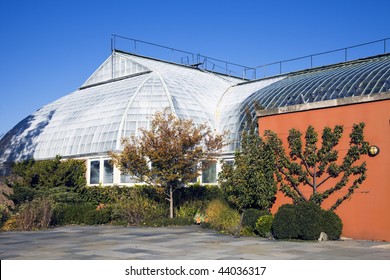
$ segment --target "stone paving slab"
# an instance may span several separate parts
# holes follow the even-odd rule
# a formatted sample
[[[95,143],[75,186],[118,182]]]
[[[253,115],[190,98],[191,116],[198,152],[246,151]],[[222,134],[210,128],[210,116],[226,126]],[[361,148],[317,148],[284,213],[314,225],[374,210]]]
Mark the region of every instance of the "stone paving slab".
[[[17,232],[0,232],[0,259],[49,260],[90,260],[101,259],[124,260],[129,259],[152,260],[167,260],[171,259],[192,260],[244,259],[273,260],[288,260],[292,259],[303,260],[390,260],[390,243],[358,240],[352,240],[317,242],[278,241],[255,237],[246,237],[236,238],[232,236],[220,234],[214,231],[202,229],[198,226],[157,228],[135,227],[94,226],[65,226],[43,231]]]

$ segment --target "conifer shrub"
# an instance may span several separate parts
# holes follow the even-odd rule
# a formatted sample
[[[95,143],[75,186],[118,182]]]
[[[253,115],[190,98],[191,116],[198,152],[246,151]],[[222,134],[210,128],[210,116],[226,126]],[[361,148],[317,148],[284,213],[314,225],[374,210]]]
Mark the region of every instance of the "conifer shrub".
[[[323,211],[323,230],[327,235],[329,240],[339,240],[342,232],[343,225],[342,221],[338,215],[334,212],[330,210],[326,210],[328,211]]]
[[[72,203],[73,198],[78,199],[78,196],[72,196],[71,193],[78,193],[86,184],[85,174],[86,170],[85,163],[80,160],[62,160],[58,155],[55,159],[38,161],[32,160],[28,160],[20,162],[14,164],[10,175],[6,182],[9,187],[13,189],[13,193],[9,197],[14,203],[17,206],[27,201],[31,201],[36,198],[50,198],[57,201],[62,201]]]
[[[297,216],[297,220],[299,227],[299,233],[298,238],[304,240],[316,240],[319,238],[320,234],[323,230],[323,210],[317,204],[310,202],[304,202],[298,204],[295,206],[297,210],[296,212]]]
[[[322,208],[313,202],[303,202],[295,205],[286,204],[280,207],[274,218],[272,225],[272,231],[275,238],[280,239],[292,239],[313,240],[317,240],[319,237],[321,232],[325,232],[328,236],[328,240],[335,240],[339,239],[342,231],[342,221],[333,211],[320,209]]]
[[[283,204],[279,209],[275,215],[273,221],[272,226],[272,230],[273,236],[277,239],[298,239],[300,232],[300,230],[296,206],[291,204]]]
[[[86,224],[86,218],[88,213],[96,211],[96,206],[91,203],[81,203],[79,204],[59,204],[55,206],[53,217],[53,225],[79,224],[78,225]]]

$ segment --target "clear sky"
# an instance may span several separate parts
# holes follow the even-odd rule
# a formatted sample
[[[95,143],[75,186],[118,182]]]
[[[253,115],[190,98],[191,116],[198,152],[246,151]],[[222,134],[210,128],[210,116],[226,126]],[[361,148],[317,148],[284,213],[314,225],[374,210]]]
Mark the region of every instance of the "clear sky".
[[[110,54],[110,42],[111,34],[117,34],[189,51],[249,66],[253,66],[330,50],[390,37],[390,0],[373,0],[281,1],[243,0],[239,1],[187,0],[171,1],[133,0],[76,0],[48,1],[0,0],[0,96],[0,135],[7,132],[20,121],[41,107],[77,89]],[[388,41],[388,51],[390,51],[390,41]]]

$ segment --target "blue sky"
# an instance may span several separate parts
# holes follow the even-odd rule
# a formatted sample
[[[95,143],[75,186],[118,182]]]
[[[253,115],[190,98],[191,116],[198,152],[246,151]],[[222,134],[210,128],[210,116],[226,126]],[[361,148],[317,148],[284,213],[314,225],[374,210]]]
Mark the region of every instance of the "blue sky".
[[[110,54],[110,43],[111,33],[148,41],[245,65],[253,66],[330,50],[390,37],[390,23],[389,16],[390,4],[389,0],[355,1],[330,0],[324,1],[260,1],[250,0],[234,1],[190,0],[173,1],[129,0],[91,1],[87,0],[49,1],[4,1],[0,2],[0,53],[1,57],[0,70],[0,135],[7,132],[20,121],[41,107],[77,89]],[[390,51],[390,41],[386,41]]]

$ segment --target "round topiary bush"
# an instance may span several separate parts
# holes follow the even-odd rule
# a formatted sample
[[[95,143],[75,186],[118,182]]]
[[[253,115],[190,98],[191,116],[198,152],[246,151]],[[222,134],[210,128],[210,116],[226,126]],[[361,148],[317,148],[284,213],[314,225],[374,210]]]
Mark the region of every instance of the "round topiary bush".
[[[259,236],[263,237],[268,238],[271,236],[271,231],[273,219],[273,216],[271,215],[264,215],[260,217],[259,217],[258,221],[257,221],[255,229],[259,235]]]
[[[294,239],[313,240],[317,240],[322,232],[326,233],[329,240],[335,240],[339,239],[342,231],[342,220],[332,211],[326,211],[316,204],[311,202],[304,202],[296,205],[284,205],[280,207],[274,218],[272,229],[274,237],[278,239]]]
[[[297,213],[297,221],[300,229],[298,238],[305,240],[316,240],[319,238],[320,234],[323,230],[323,210],[317,204],[310,202],[304,202],[296,205]]]
[[[329,240],[337,240],[340,238],[342,231],[343,224],[340,218],[337,214],[330,210],[326,211],[324,209],[323,214],[323,230],[327,235]]]
[[[283,204],[278,210],[274,217],[272,225],[272,230],[273,236],[277,239],[295,239],[299,237],[300,231],[297,215],[297,210],[295,205],[287,204]]]

